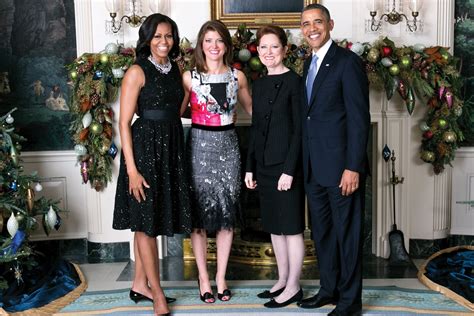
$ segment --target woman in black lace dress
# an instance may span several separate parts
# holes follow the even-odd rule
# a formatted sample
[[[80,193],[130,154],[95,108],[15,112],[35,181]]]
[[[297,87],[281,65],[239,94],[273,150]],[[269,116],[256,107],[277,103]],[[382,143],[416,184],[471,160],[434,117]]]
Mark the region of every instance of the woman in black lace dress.
[[[185,170],[183,130],[179,114],[184,96],[180,71],[176,63],[170,59],[179,53],[179,38],[177,26],[169,17],[159,14],[153,14],[148,17],[140,28],[136,63],[126,72],[121,89],[119,126],[122,146],[121,162],[116,194],[113,224],[113,229],[131,229],[134,233],[135,275],[129,297],[136,302],[140,300],[152,300],[154,304],[154,311],[157,315],[169,313],[166,298],[160,285],[158,257],[156,239],[158,235],[171,236],[175,233],[190,233],[189,187]],[[140,117],[131,125],[132,119],[135,113]]]

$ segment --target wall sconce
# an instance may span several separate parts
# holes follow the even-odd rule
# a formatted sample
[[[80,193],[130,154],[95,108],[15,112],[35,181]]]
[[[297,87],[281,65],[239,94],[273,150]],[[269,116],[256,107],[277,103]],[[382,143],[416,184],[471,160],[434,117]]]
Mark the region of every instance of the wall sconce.
[[[409,8],[414,19],[410,21],[404,13],[400,13],[396,11],[396,7],[395,0],[392,1],[392,7],[390,12],[385,13],[380,16],[378,20],[375,18],[377,14],[378,4],[379,0],[369,0],[368,4],[368,8],[370,12],[370,16],[373,18],[369,21],[370,25],[370,30],[374,32],[378,31],[382,24],[382,20],[391,24],[395,25],[401,22],[405,19],[408,30],[412,32],[416,32],[421,22],[417,18],[422,4],[422,0],[409,0]]]
[[[121,29],[123,21],[132,27],[136,27],[140,26],[147,16],[141,16],[142,10],[142,1],[138,0],[126,0],[126,6],[129,8],[125,11],[130,15],[123,15],[120,19],[116,19],[118,14],[122,13],[122,0],[106,0],[105,3],[107,9],[112,19],[110,22],[110,29],[113,33],[117,33]],[[160,12],[160,9],[162,9],[163,5],[160,0],[148,0],[149,8],[151,12]]]

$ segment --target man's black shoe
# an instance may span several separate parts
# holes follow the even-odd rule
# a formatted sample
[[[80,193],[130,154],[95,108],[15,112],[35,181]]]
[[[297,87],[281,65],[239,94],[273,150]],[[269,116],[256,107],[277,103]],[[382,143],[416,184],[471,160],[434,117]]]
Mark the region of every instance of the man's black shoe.
[[[327,315],[330,316],[358,316],[362,315],[362,312],[360,310],[356,311],[345,311],[337,310],[337,308],[333,310]]]
[[[330,297],[321,297],[321,296],[317,294],[313,296],[305,299],[304,299],[300,302],[298,304],[299,307],[308,309],[317,308],[324,306],[328,304],[333,304],[334,306],[337,302],[336,300]]]

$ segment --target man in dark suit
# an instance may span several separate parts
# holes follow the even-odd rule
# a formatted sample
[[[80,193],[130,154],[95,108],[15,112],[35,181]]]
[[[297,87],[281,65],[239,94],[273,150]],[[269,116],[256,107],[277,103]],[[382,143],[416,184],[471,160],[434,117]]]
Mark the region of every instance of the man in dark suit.
[[[330,32],[335,24],[326,8],[319,4],[311,4],[304,8],[301,17],[301,29],[304,37],[312,49],[312,56],[305,62],[302,83],[302,127],[303,159],[305,186],[311,218],[312,232],[317,252],[320,271],[321,288],[317,294],[300,302],[299,306],[303,308],[316,308],[329,304],[335,304],[336,308],[328,315],[360,315],[362,307],[361,299],[362,283],[361,252],[362,221],[364,208],[364,185],[368,167],[366,150],[370,124],[368,81],[361,59],[351,51],[340,47],[330,39]]]

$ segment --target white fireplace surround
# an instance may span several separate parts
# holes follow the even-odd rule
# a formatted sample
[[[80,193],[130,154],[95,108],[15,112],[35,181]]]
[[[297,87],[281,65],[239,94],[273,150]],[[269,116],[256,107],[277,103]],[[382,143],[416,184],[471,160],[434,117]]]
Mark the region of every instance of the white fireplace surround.
[[[447,237],[451,228],[451,167],[447,167],[443,174],[435,176],[430,165],[419,160],[419,150],[421,135],[418,125],[425,115],[426,107],[419,99],[413,115],[409,116],[401,99],[396,95],[389,102],[383,91],[370,90],[371,118],[373,126],[373,154],[374,168],[372,177],[373,185],[373,233],[372,250],[377,256],[388,257],[388,235],[392,222],[392,205],[389,164],[382,159],[381,150],[385,144],[395,151],[397,175],[405,178],[404,183],[396,186],[397,225],[404,233],[407,248],[411,239],[435,239]],[[42,181],[44,189],[42,193],[55,198],[60,198],[68,212],[62,214],[63,224],[60,230],[52,233],[49,238],[58,239],[87,238],[90,242],[105,243],[131,241],[131,249],[133,249],[132,234],[128,231],[115,231],[111,228],[114,198],[119,159],[115,159],[113,169],[114,179],[103,192],[97,193],[87,185],[81,184],[81,178],[74,151],[49,151],[45,152],[22,152],[26,170],[37,170],[40,175],[48,177]],[[393,26],[384,33],[398,44],[408,45],[420,42],[428,46],[437,45],[452,47],[454,23],[454,0],[427,0],[420,13],[424,23],[424,32],[420,34],[409,34],[398,26]],[[103,0],[75,0],[77,51],[79,56],[85,52],[99,52],[109,43],[118,39],[104,34],[105,20],[108,16]],[[329,8],[335,21],[334,38],[347,38],[353,41],[374,41],[378,36],[364,33],[364,19],[358,19],[366,15],[366,0],[329,0],[321,2]],[[194,40],[197,28],[210,17],[209,0],[173,0],[171,6],[171,16],[180,27],[181,35]],[[126,29],[121,41],[137,41],[137,29]],[[33,240],[47,239],[41,230],[34,233]],[[166,252],[166,243],[160,238],[160,257]],[[119,106],[117,101],[112,106],[118,118]],[[120,144],[117,132],[114,142]],[[293,30],[293,34],[299,34],[299,30]]]

